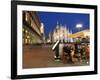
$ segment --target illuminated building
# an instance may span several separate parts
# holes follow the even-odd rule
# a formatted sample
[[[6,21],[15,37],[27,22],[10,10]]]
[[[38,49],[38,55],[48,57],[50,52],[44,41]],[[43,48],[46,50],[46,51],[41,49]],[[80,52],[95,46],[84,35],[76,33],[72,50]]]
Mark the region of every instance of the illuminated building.
[[[39,18],[36,12],[30,11],[23,11],[23,44],[28,44],[41,43],[42,41],[41,29],[40,31],[41,24]]]
[[[40,31],[41,31],[42,38],[42,42],[45,43],[45,38],[44,29],[44,25],[45,24],[41,23]]]
[[[68,30],[70,29],[67,29],[67,27],[60,24],[60,26],[57,22],[57,25],[55,29],[54,30],[52,36],[53,34],[53,42],[57,42],[55,41],[60,40],[62,42],[70,42],[70,40],[68,36],[70,36],[68,35],[72,33]]]

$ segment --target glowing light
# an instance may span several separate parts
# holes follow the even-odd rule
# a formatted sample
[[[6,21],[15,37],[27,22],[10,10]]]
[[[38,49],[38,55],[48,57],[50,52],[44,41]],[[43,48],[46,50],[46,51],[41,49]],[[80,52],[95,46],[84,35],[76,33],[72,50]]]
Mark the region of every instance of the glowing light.
[[[82,24],[78,24],[77,23],[76,28],[82,28],[84,26]]]

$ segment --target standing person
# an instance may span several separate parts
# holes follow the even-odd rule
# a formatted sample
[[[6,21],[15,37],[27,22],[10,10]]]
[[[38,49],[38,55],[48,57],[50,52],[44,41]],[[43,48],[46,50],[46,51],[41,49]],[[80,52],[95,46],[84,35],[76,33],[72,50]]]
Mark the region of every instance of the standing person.
[[[88,44],[85,49],[86,49],[86,57],[88,63],[90,56],[90,48]]]
[[[83,61],[86,60],[86,52],[85,45],[82,45],[81,52],[81,57]]]
[[[76,43],[74,44],[75,48],[75,53],[77,56],[78,52],[78,44]]]
[[[76,62],[74,60],[74,54],[75,50],[73,45],[71,45],[71,51],[70,56],[71,54],[71,59],[72,63]]]
[[[69,61],[71,64],[72,62],[71,52],[72,50],[71,45],[69,43],[68,49]]]
[[[82,45],[79,44],[78,47],[78,58],[80,63],[82,63]]]
[[[75,53],[80,64],[82,62],[81,59],[81,45],[76,43],[75,46]]]
[[[72,63],[71,50],[71,45],[70,44],[66,44],[68,45],[63,47],[64,55],[67,57],[65,58],[68,63]]]
[[[64,64],[65,63],[69,62],[69,52],[68,45],[69,44],[63,46],[62,56],[62,60]]]

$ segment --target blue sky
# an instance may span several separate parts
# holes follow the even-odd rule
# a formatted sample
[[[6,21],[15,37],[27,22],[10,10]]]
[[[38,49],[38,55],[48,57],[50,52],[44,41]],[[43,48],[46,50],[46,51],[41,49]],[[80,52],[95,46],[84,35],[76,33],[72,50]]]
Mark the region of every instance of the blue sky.
[[[89,18],[89,14],[84,14],[80,13],[82,14],[78,13],[60,13],[56,12],[58,13],[54,12],[38,12],[38,16],[39,16],[41,22],[45,24],[44,25],[45,35],[47,36],[50,31],[52,32],[55,28],[57,24],[58,21],[59,24],[66,25],[66,26],[70,31],[71,29],[73,33],[77,32],[79,30],[76,28],[76,24],[81,23],[83,26],[81,30],[88,29],[89,29],[90,24],[89,20],[90,22]]]

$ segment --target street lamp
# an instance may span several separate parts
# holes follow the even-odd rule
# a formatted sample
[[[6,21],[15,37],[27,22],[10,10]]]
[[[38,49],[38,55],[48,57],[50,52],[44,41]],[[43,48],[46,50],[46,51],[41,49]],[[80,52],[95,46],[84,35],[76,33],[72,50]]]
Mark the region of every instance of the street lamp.
[[[83,26],[83,25],[79,23],[80,24],[76,24],[76,28],[80,29],[78,30],[80,31]],[[80,37],[79,40],[80,42]]]
[[[76,28],[80,29],[78,30],[81,31],[79,30],[84,26],[81,24],[76,24]]]

